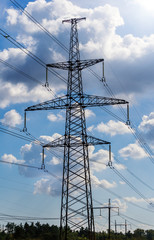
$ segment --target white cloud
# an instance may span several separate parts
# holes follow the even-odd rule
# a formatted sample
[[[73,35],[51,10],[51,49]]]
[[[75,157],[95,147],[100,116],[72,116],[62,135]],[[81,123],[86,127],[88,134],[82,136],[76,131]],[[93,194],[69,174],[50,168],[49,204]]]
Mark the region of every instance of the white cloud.
[[[124,197],[124,201],[125,200],[129,202],[137,203],[141,203],[145,201],[145,200],[141,198],[131,197]]]
[[[35,87],[30,90],[28,88],[24,83],[19,83],[15,84],[8,82],[4,82],[0,81],[1,88],[0,89],[0,108],[4,108],[10,105],[11,104],[23,103],[31,101],[33,102],[37,102],[44,101],[50,99],[51,99],[51,94],[43,88],[40,85]]]
[[[86,118],[95,117],[96,116],[94,112],[92,110],[88,109],[86,109],[85,112],[85,116]]]
[[[146,145],[147,143],[150,144],[150,147],[153,148],[154,136],[154,112],[152,112],[148,115],[144,115],[142,118],[142,121],[139,126],[138,128],[141,132],[142,136],[146,141],[145,142]]]
[[[100,180],[95,176],[91,174],[91,178],[93,185],[97,187],[100,186],[104,187],[105,188],[113,188],[117,186],[116,182],[112,181],[114,182],[111,183],[108,181],[104,179]]]
[[[14,156],[11,154],[5,154],[2,156],[2,160],[5,161],[10,162],[10,164],[13,163],[17,163],[21,164],[25,162],[24,160],[19,160]]]
[[[44,136],[46,135],[42,136],[44,135],[40,136],[40,140],[42,140],[46,143],[53,141],[56,139],[57,139],[62,136],[62,135],[58,133],[55,133],[51,136]]]
[[[59,196],[61,193],[60,181],[59,183],[58,181],[59,185],[55,183],[53,183],[51,179],[45,178],[43,178],[39,180],[35,183],[34,184],[34,194],[45,194],[53,196]]]
[[[94,53],[99,56],[102,51],[108,59],[135,59],[140,57],[146,54],[151,48],[154,49],[154,35],[147,37],[145,36],[141,38],[139,37],[134,37],[133,35],[129,34],[122,37],[116,33],[117,28],[124,25],[124,21],[120,14],[119,9],[108,4],[101,6],[95,7],[94,9],[90,8],[82,8],[66,0],[55,0],[51,2],[41,1],[29,2],[26,8],[26,10],[36,18],[39,16],[40,22],[47,30],[56,36],[60,31],[64,31],[65,27],[61,23],[62,19],[68,19],[73,17],[86,16],[87,20],[81,23],[79,27],[87,30],[89,37],[88,41],[84,44],[80,45],[81,49],[89,53]],[[18,11],[11,8],[7,10],[7,20],[8,24],[18,24],[23,25],[24,29],[28,33],[35,33],[41,30],[37,27],[25,16]]]
[[[118,121],[118,122],[111,120],[110,121],[105,124],[106,123],[101,122],[101,123],[97,125],[96,130],[100,132],[107,133],[105,134],[110,134],[112,136],[119,135],[130,134],[130,129],[129,131],[128,126],[123,123]]]
[[[124,201],[125,200],[129,202],[138,203],[143,203],[146,201],[142,198],[130,197],[124,197]],[[149,203],[154,203],[154,198],[147,198],[147,201],[151,202]]]
[[[47,164],[51,165],[49,164],[53,165],[57,165],[61,163],[61,159],[54,156],[50,162]]]
[[[133,61],[139,58],[145,63],[143,65],[146,70],[150,66],[147,60],[154,50],[154,35],[139,37],[134,36],[131,34],[120,36],[117,31],[119,27],[124,26],[124,21],[118,8],[107,4],[103,6],[98,6],[92,9],[87,7],[83,8],[76,5],[80,5],[77,3],[73,4],[71,1],[63,0],[45,1],[34,1],[28,3],[25,9],[37,19],[38,19],[41,24],[48,29],[48,31],[58,37],[59,40],[65,44],[66,38],[68,39],[67,28],[70,32],[70,24],[62,24],[62,20],[74,17],[86,16],[87,17],[86,21],[82,21],[78,26],[81,33],[81,41],[80,48],[82,51],[86,51],[87,58],[97,58],[104,56],[105,59],[110,60],[114,62],[118,77],[124,81],[125,88],[125,92],[133,94],[134,92],[145,91],[144,85],[147,89],[153,83],[150,72],[153,72],[152,68],[141,73],[139,61]],[[29,47],[33,47],[33,53],[42,58],[49,61],[61,61],[65,58],[58,48],[58,45],[46,38],[41,30],[19,11],[13,12],[13,8],[7,10],[7,19],[9,24],[18,29],[18,34],[17,39],[18,39],[27,46],[28,42],[31,42]],[[112,82],[114,89],[119,93],[124,92],[118,86],[118,84]],[[25,55],[22,61],[26,61],[25,66],[26,70],[29,63],[29,58]],[[140,84],[135,80],[140,73],[142,77],[140,79]],[[53,78],[53,84],[57,86],[57,81]],[[40,79],[42,79],[43,74],[42,75],[38,73]],[[32,66],[35,72],[37,72],[36,67]],[[16,64],[21,61],[16,58]],[[147,80],[148,84],[145,83],[145,76]],[[8,60],[13,60],[10,56]],[[11,75],[9,81],[12,81]],[[146,71],[149,73],[147,77]],[[131,72],[134,76],[130,76]]]
[[[106,150],[101,149],[96,152],[93,151],[95,151],[95,147],[94,146],[90,146],[89,149],[89,155],[91,167],[91,171],[94,171],[99,172],[106,169],[109,159],[109,152],[110,151]]]
[[[14,109],[11,110],[6,113],[5,114],[3,119],[0,119],[0,122],[4,124],[9,125],[15,127],[13,126],[20,125],[22,122],[22,118],[20,114]]]
[[[118,170],[125,170],[127,168],[122,164],[118,164],[114,163],[115,168]]]
[[[92,132],[94,129],[94,125],[93,125],[89,127],[88,126],[87,131]]]
[[[25,145],[21,147],[20,151],[23,152],[29,152],[30,151],[32,147],[32,143],[28,144],[25,144]]]
[[[125,185],[126,183],[122,181],[120,181],[118,182],[122,185]]]
[[[152,130],[153,128],[154,130],[154,112],[152,112],[148,115],[150,116],[145,115],[142,117],[142,121],[140,125],[139,124],[139,129],[143,132],[148,132]]]
[[[92,54],[95,53],[95,55],[100,56],[100,48],[107,59],[125,59],[134,60],[143,56],[151,50],[149,49],[154,49],[154,44],[153,42],[154,36],[153,34],[148,37],[146,36],[142,37],[136,37],[131,34],[125,35],[122,37],[116,33],[116,29],[120,26],[124,25],[124,21],[120,15],[118,8],[106,4],[105,6],[101,7],[101,6],[94,9],[88,12],[87,20],[84,24],[88,30],[91,34],[90,40],[84,44],[81,44],[81,49],[88,53]]]
[[[53,49],[51,48],[48,49],[51,51],[53,60],[55,62],[61,62],[66,61],[65,57],[60,53],[59,53]]]
[[[49,121],[53,122],[64,121],[64,116],[60,113],[59,113],[56,115],[52,113],[50,113],[47,117]]]
[[[32,51],[33,53],[34,54],[36,50],[37,41],[31,36],[29,36],[22,34],[23,35],[18,35],[17,37],[17,41],[25,46],[26,49],[28,49],[28,51]]]
[[[16,10],[12,8],[8,9],[6,11],[8,15],[7,18],[7,24],[11,24],[12,25],[17,24],[18,17],[19,15],[19,11]]]
[[[10,63],[14,63],[15,60],[17,66],[18,63],[22,64],[20,63],[25,63],[25,61],[27,57],[25,53],[23,52],[18,48],[10,48],[6,49],[2,50],[4,51],[0,51],[0,58],[3,60],[8,62],[8,59]]]
[[[96,152],[95,153],[95,148],[94,146],[90,146],[89,149],[90,166],[91,171],[94,172],[94,171],[97,172],[101,172],[101,171],[106,169],[108,165],[109,161],[109,150],[105,150],[101,149]],[[127,168],[122,164],[115,163],[114,158],[114,156],[112,152],[111,154],[111,159],[113,164],[114,162],[114,167],[118,170],[124,170]]]
[[[129,158],[138,159],[142,159],[146,157],[147,157],[147,155],[143,149],[137,144],[139,143],[135,143],[133,144],[129,144],[129,145],[125,147],[120,150],[119,149],[119,153],[121,156],[122,157],[126,159]]]
[[[36,143],[38,142],[36,141],[34,141],[29,144],[25,144],[25,145],[21,147],[20,152],[22,157],[27,165],[32,165],[38,167],[40,170],[42,163],[42,147]],[[45,149],[45,162],[44,160],[45,165],[45,169],[50,171],[52,164],[52,168],[51,172],[53,172],[57,175],[60,175],[61,171],[62,171],[61,166],[62,161],[60,160],[62,159],[61,155],[62,155],[61,151],[57,151],[57,149],[55,149],[50,150],[50,147],[49,149]],[[41,171],[36,170],[38,169],[34,169],[20,168],[20,174],[24,175],[26,177],[39,177],[45,174],[48,174]],[[57,133],[56,133],[51,136],[40,136],[38,140],[44,143],[45,144],[54,140],[60,137],[61,135]],[[55,154],[54,151],[54,150],[55,150]]]
[[[112,200],[112,205],[119,208],[119,211],[118,211],[118,208],[117,211],[118,213],[120,211],[121,212],[126,212],[126,211],[128,207],[126,203],[121,201],[120,199],[116,199]]]

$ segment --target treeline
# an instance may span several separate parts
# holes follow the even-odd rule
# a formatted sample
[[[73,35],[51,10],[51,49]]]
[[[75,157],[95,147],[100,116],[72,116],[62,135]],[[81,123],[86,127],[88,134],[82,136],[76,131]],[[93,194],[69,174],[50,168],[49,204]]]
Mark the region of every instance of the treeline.
[[[28,223],[17,225],[13,223],[9,223],[6,225],[4,230],[1,230],[0,235],[0,240],[59,240],[59,227],[58,227],[54,225],[50,226],[49,224],[40,224],[38,221],[37,223],[33,223],[29,224]],[[113,231],[111,231],[110,238],[112,240],[154,240],[154,230],[150,230],[136,229],[132,234],[130,231],[126,233],[126,235],[121,232],[120,233],[116,233]],[[80,231],[73,231],[69,230],[69,240],[88,240],[88,233],[87,229],[81,228]],[[106,240],[108,239],[108,235],[106,232],[102,231],[103,232],[97,232],[96,235],[96,240]]]

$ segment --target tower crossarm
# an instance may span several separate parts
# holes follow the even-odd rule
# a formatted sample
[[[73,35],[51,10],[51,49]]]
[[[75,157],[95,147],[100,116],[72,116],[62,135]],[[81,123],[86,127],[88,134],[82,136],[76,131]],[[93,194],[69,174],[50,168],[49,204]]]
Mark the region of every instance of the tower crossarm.
[[[25,111],[29,111],[44,110],[60,109],[66,109],[68,106],[67,101],[67,97],[65,96],[61,97],[59,97],[55,99],[47,101],[34,105],[31,106],[25,109]]]
[[[73,23],[71,24],[76,23],[80,21],[85,20],[86,20],[86,17],[81,17],[83,18],[74,18],[63,20],[62,23]]]
[[[73,94],[70,96],[65,96],[61,97],[38,104],[28,107],[25,111],[45,110],[60,109],[71,109],[80,107],[80,106],[84,108],[87,107],[93,107],[111,105],[124,104],[128,104],[128,102],[124,100],[121,99],[104,97],[92,95],[82,94],[84,95],[80,96],[77,94]],[[68,104],[68,98],[70,98],[72,99],[71,104]],[[83,101],[84,102],[79,101],[82,97]]]
[[[101,97],[102,96],[89,95],[85,94],[83,95],[84,101],[83,107],[91,107],[102,106],[111,105],[124,104],[128,104],[128,102],[124,100],[115,98]]]
[[[86,144],[88,146],[95,145],[110,144],[110,142],[102,140],[103,139],[99,139],[92,136],[86,135],[87,139],[86,143],[81,141],[81,138],[74,136],[70,136],[70,138],[65,138],[65,136],[59,137],[59,138],[52,141],[42,146],[45,148],[58,147],[70,146],[72,147],[74,146],[78,147],[79,146],[83,146],[83,144]]]
[[[74,71],[78,69],[79,70],[83,70],[81,69],[87,68],[100,62],[102,62],[105,60],[103,59],[91,59],[87,60],[83,60],[69,61],[56,63],[50,64],[45,65],[48,67],[49,67],[61,69],[66,70]]]

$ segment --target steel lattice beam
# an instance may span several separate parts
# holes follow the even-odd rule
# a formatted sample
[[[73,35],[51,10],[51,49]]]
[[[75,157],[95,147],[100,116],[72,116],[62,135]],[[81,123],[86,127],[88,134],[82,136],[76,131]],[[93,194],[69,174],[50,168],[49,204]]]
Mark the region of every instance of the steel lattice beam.
[[[75,71],[76,69],[80,70],[84,70],[82,69],[87,68],[100,62],[102,62],[105,60],[103,59],[91,59],[87,60],[82,60],[70,61],[57,63],[49,64],[45,65],[48,67],[56,68],[60,69],[67,70]]]
[[[82,96],[75,94],[73,95],[71,95],[71,104],[69,104],[68,100],[68,96],[65,96],[61,97],[48,101],[42,102],[42,103],[31,106],[24,110],[27,111],[45,110],[62,109],[68,109],[76,108],[82,105],[83,108],[88,107],[95,107],[111,105],[123,104],[127,104],[128,102],[122,99],[110,98],[106,97],[102,97],[91,95],[83,94]],[[82,97],[82,101],[81,103],[81,99]]]
[[[87,139],[86,143],[81,141],[81,138],[78,138],[74,136],[70,136],[70,138],[65,138],[67,137],[63,136],[51,142],[48,142],[50,143],[44,145],[43,147],[47,148],[48,147],[57,147],[72,146],[70,147],[76,146],[76,147],[85,145],[86,144],[88,145],[86,146],[97,145],[110,144],[110,142],[105,141],[101,139],[96,138],[92,136],[88,136],[87,134]]]

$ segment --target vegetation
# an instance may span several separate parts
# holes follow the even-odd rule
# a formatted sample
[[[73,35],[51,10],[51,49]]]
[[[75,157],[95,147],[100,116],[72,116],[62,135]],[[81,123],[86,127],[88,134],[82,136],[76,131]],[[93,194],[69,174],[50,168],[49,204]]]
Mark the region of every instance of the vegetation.
[[[0,240],[58,240],[59,238],[59,227],[58,227],[54,225],[50,226],[49,224],[43,224],[41,225],[38,221],[37,223],[33,223],[29,224],[28,223],[17,225],[13,223],[8,223],[5,228],[5,230],[0,232]],[[154,240],[154,230],[148,230],[144,231],[143,229],[136,229],[132,234],[129,230],[126,235],[121,232],[120,233],[116,233],[113,231],[111,231],[111,240]],[[81,228],[80,231],[72,232],[74,231],[69,230],[69,239],[72,240],[87,240],[88,238],[88,233],[87,229]],[[104,232],[97,232],[96,235],[96,240],[106,240],[108,239],[108,235],[107,233],[103,231]]]

